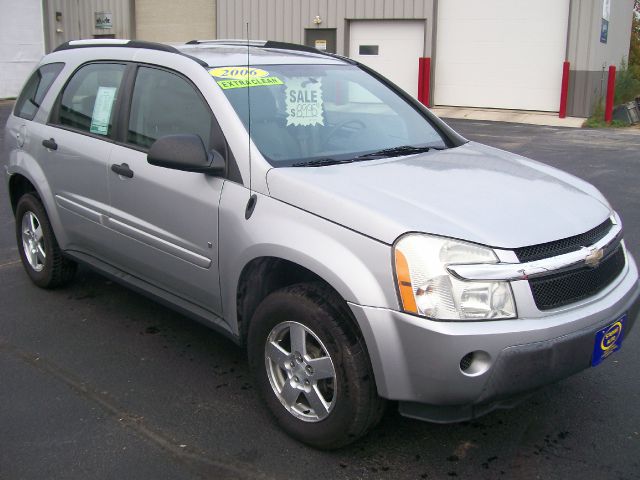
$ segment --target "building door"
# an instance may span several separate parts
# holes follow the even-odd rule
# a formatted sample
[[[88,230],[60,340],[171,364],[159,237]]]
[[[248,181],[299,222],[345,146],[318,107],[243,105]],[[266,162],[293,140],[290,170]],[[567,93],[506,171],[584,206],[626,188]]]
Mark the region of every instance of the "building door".
[[[305,29],[305,45],[330,53],[336,53],[336,29],[324,28],[315,28],[313,29]]]
[[[425,33],[425,21],[400,20],[351,21],[349,31],[350,35],[348,56],[366,65],[379,72],[413,96],[417,98],[418,73],[419,58],[424,55]]]
[[[559,105],[562,71],[566,45],[569,8],[569,0],[538,0],[534,2],[506,2],[502,0],[449,0],[438,3],[437,35],[435,61],[434,104],[444,105],[550,111],[558,111]]]

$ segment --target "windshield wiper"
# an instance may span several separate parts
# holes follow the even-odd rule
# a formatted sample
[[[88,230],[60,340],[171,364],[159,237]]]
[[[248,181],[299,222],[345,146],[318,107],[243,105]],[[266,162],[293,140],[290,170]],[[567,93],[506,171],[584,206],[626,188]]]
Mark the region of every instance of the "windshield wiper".
[[[290,166],[295,167],[318,167],[350,163],[362,161],[369,159],[381,157],[390,157],[415,154],[426,152],[432,150],[442,150],[446,148],[440,147],[428,146],[418,147],[406,145],[404,146],[392,147],[346,159],[322,158],[308,161],[295,163]]]
[[[344,164],[359,161],[357,158],[351,158],[339,160],[340,159],[326,158],[322,158],[320,159],[312,160],[308,161],[295,163],[290,166],[295,167],[319,167],[333,165]]]
[[[365,158],[384,157],[390,157],[397,156],[408,155],[426,152],[432,150],[442,150],[445,148],[430,146],[418,147],[407,145],[389,148],[388,148],[373,152],[358,156],[357,158],[361,159]]]

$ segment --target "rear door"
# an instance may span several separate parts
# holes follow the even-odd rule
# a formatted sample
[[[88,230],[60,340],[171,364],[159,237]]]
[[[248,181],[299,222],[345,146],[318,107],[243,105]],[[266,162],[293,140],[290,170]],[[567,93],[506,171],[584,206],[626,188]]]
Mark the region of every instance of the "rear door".
[[[115,111],[126,67],[124,63],[99,62],[86,64],[77,69],[63,88],[53,108],[49,123],[45,128],[42,145],[41,165],[49,181],[68,241],[64,248],[79,251],[100,257],[104,256],[110,247],[107,233],[104,226],[109,208],[109,198],[107,186],[107,175],[108,161],[113,147]]]
[[[121,269],[158,287],[216,314],[221,313],[218,271],[218,206],[225,179],[198,173],[186,172],[149,165],[147,161],[147,150],[158,137],[171,134],[190,133],[199,135],[207,148],[216,148],[225,156],[226,143],[209,106],[195,86],[178,72],[151,66],[139,65],[132,79],[128,111],[123,111],[122,141],[115,145],[110,155],[108,177],[111,205],[108,226],[115,231],[113,263]]]

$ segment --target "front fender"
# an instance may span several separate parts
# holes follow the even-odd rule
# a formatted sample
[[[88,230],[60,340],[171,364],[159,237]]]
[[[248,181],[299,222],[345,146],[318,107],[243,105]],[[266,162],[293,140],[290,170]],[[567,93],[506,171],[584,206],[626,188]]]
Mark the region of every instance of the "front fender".
[[[250,194],[246,188],[232,182],[226,182],[223,189],[220,207],[220,230],[219,247],[221,290],[224,318],[238,334],[237,309],[236,303],[238,283],[243,269],[251,260],[261,257],[276,257],[295,263],[313,272],[334,288],[346,301],[360,305],[398,309],[398,302],[393,281],[391,258],[391,246],[375,240],[265,195],[254,193],[258,197],[255,209],[251,217],[246,221],[244,213]]]

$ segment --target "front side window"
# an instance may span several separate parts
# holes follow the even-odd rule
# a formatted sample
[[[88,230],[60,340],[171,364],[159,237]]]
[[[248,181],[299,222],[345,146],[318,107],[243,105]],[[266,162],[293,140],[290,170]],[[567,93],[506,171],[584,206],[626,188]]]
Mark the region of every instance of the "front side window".
[[[446,139],[427,119],[402,97],[377,79],[355,66],[347,65],[263,65],[250,68],[247,81],[247,67],[220,67],[210,70],[210,74],[220,87],[251,134],[252,139],[265,158],[275,167],[297,166],[330,164],[334,162],[358,161],[426,150],[447,148]]]
[[[64,89],[60,103],[58,117],[55,123],[85,132],[101,136],[110,136],[113,128],[114,110],[115,103],[126,65],[118,64],[98,63],[83,66],[75,73]]]
[[[212,126],[212,115],[207,105],[191,84],[178,75],[167,71],[148,67],[140,67],[137,74],[132,98],[127,137],[127,141],[132,144],[146,149],[157,139],[165,135],[178,134],[194,134],[199,135],[205,146],[209,146]]]
[[[23,89],[16,103],[14,111],[15,115],[28,120],[32,120],[37,112],[41,103],[53,82],[57,77],[64,65],[63,63],[54,63],[44,65],[34,72]]]

